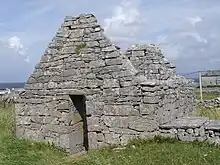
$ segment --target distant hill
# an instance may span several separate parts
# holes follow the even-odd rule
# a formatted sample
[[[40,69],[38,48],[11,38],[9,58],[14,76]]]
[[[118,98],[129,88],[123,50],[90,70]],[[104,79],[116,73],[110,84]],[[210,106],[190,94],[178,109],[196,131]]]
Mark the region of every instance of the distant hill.
[[[23,82],[20,82],[16,83],[0,83],[0,90],[3,90],[7,88],[11,89],[14,88],[24,88],[25,83]]]

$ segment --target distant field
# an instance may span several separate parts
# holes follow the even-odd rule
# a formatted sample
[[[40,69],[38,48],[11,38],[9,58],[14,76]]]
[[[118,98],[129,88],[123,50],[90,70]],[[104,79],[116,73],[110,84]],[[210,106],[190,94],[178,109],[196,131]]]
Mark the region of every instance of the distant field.
[[[196,115],[199,116],[203,117],[207,117],[212,120],[220,120],[220,108],[210,108],[198,107],[197,105]],[[202,93],[203,97],[203,100],[210,100],[215,99],[219,97],[220,97],[220,95],[216,94],[217,93],[208,92],[204,92]],[[200,93],[198,88],[196,88],[195,91],[196,99],[199,100],[200,100]]]
[[[186,143],[170,139],[165,139],[157,138],[153,140],[137,140],[133,141],[123,148],[119,149],[115,149],[115,147],[110,147],[91,151],[85,156],[71,156],[53,146],[42,143],[38,143],[31,141],[17,139],[13,134],[14,133],[13,108],[10,106],[6,108],[0,107],[0,165],[219,165],[220,159],[220,149],[209,144],[196,142],[192,143]]]
[[[220,95],[219,95],[215,93],[209,92],[204,92],[203,90],[202,97],[203,95],[203,100],[207,100],[216,99],[214,98],[220,97]],[[196,99],[199,100],[200,100],[201,96],[200,98],[200,92],[198,88],[196,88],[195,91]]]

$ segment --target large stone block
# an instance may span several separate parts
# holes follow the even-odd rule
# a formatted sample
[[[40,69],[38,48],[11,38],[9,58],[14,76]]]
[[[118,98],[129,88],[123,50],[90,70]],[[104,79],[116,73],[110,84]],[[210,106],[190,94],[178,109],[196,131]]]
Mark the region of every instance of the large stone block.
[[[62,134],[61,136],[60,134],[59,141],[60,147],[65,148],[70,148],[70,143],[71,143],[70,139],[70,135],[68,134]]]
[[[132,105],[104,105],[104,110],[103,108],[104,115],[113,116],[126,116],[139,115],[139,111],[135,109],[134,108]]]
[[[103,117],[103,121],[108,127],[115,128],[128,128],[129,120],[129,118],[128,117],[112,116],[103,116],[102,119]]]
[[[99,116],[103,114],[103,110],[104,104],[103,102],[87,101],[86,102],[86,114],[89,115],[97,115]]]
[[[205,124],[208,120],[207,118],[201,117],[182,117],[184,118],[177,119],[166,124],[159,126],[162,128],[175,128],[179,129],[186,128],[184,129],[191,128],[199,128]]]
[[[97,148],[98,144],[98,142],[97,144],[98,140],[97,133],[93,132],[89,132],[88,135],[88,137],[89,141],[88,139],[89,144],[89,148],[92,149],[93,149]]]
[[[151,115],[155,113],[156,113],[158,106],[157,104],[141,104],[140,107],[140,114],[145,115]]]
[[[153,120],[145,116],[141,117],[137,117],[129,118],[130,120],[128,127],[133,130],[135,130],[141,132],[147,131],[151,132],[155,130],[159,127],[159,123],[155,120]]]
[[[116,79],[104,79],[104,83],[103,88],[118,88],[119,86],[119,81]]]
[[[104,134],[105,139],[105,143],[113,145],[114,144],[119,144],[120,142],[120,135],[119,134],[111,133],[107,133],[109,134]]]
[[[65,101],[67,102],[63,102],[59,104],[58,103],[57,109],[60,110],[66,110],[70,109],[70,105],[69,102]]]

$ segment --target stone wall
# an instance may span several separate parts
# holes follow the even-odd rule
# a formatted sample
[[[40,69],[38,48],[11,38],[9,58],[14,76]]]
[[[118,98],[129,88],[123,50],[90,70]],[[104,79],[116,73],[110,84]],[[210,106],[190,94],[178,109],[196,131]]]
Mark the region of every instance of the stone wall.
[[[199,106],[197,107],[210,108],[220,108],[220,98],[218,98],[216,99],[208,100],[198,101],[197,105]]]
[[[167,137],[176,138],[182,141],[198,141],[203,142],[205,141],[217,144],[219,145],[220,143],[220,120],[208,120],[207,118],[197,117],[187,117],[183,118],[177,119],[169,123],[160,126],[160,130],[158,134],[161,136]]]
[[[6,91],[2,91],[2,93],[0,93],[0,104],[6,104],[15,103],[15,100],[19,97],[19,93],[22,92],[23,89],[16,89],[14,90]]]
[[[212,87],[216,86],[219,86],[220,84],[220,75],[208,76],[204,75],[201,77],[202,81],[202,86],[206,87],[209,86],[214,86]]]
[[[202,90],[204,93],[211,93],[216,95],[220,97],[220,87],[203,87]]]
[[[88,149],[95,148],[112,144],[125,144],[129,139],[136,138],[147,138],[158,132],[161,125],[181,117],[185,116],[194,110],[195,104],[192,85],[184,78],[175,75],[175,67],[166,60],[164,58],[159,49],[153,45],[137,45],[128,50],[125,54],[121,53],[118,47],[111,43],[105,36],[102,28],[98,25],[95,17],[91,14],[82,14],[77,17],[66,17],[64,22],[42,56],[39,64],[37,64],[34,71],[30,76],[25,86],[25,92],[22,93],[16,105],[16,133],[18,137],[42,141],[44,140],[52,142],[61,147],[73,153],[81,152]]]
[[[148,44],[150,45],[135,45],[131,47],[133,48],[128,49],[125,53],[136,69],[138,69],[139,73],[137,74],[142,75],[143,75],[147,77],[149,79],[163,80],[167,80],[171,78],[176,77],[176,67],[167,60],[162,53],[160,48],[152,44]]]

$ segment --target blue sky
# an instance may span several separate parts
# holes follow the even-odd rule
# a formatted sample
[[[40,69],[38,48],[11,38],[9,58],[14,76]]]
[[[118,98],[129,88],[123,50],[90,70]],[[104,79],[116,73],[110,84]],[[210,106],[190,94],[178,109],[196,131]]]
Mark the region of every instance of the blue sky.
[[[91,13],[95,14],[99,22],[105,30],[106,35],[115,43],[125,49],[136,43],[152,43],[160,45],[167,59],[173,62],[177,67],[177,71],[186,73],[188,72],[207,69],[220,69],[220,0],[138,0],[51,0],[10,0],[2,1],[0,9],[0,82],[9,82],[26,81],[29,75],[33,70],[35,64],[39,62],[41,56],[63,21],[64,17],[68,15],[76,16],[82,13]]]

